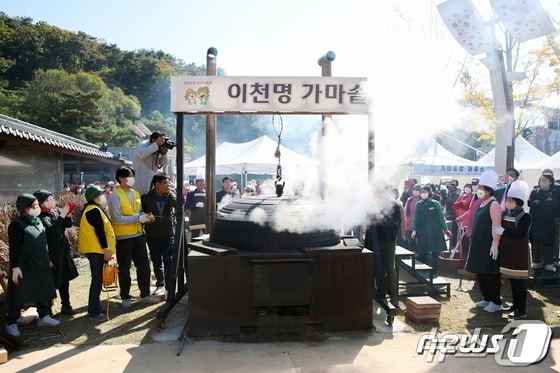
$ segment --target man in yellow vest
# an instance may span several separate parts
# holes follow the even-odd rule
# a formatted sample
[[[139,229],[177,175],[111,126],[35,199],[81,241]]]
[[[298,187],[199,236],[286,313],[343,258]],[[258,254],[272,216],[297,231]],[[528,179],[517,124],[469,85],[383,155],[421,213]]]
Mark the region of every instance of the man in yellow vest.
[[[150,294],[150,279],[151,273],[143,225],[151,223],[154,219],[153,215],[143,213],[141,207],[141,195],[133,189],[135,172],[131,167],[124,166],[117,170],[115,180],[122,186],[110,196],[108,203],[109,212],[116,238],[116,253],[119,270],[118,274],[122,306],[126,308],[132,307],[130,289],[131,284],[130,269],[132,261],[136,268],[137,282],[140,293],[140,302],[147,303],[156,303],[164,299]]]

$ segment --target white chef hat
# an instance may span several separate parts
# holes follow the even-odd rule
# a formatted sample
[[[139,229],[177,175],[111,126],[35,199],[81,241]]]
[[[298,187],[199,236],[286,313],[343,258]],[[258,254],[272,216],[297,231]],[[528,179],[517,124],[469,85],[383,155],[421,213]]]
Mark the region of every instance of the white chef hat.
[[[495,171],[489,170],[483,172],[480,176],[479,185],[483,185],[488,187],[492,189],[495,189],[497,185],[498,178],[499,178],[498,174]]]
[[[196,180],[205,180],[205,169],[203,168],[197,168],[196,175],[195,181]]]
[[[512,182],[507,192],[506,198],[507,197],[516,198],[521,200],[525,200],[529,191],[529,187],[527,183],[523,181],[519,180],[515,180],[517,181]]]

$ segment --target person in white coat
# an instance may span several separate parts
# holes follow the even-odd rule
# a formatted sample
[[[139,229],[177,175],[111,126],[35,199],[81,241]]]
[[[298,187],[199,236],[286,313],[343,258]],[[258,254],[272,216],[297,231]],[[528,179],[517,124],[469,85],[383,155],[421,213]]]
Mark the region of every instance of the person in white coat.
[[[169,148],[165,146],[167,138],[166,134],[160,131],[156,131],[151,134],[150,139],[144,140],[137,144],[134,150],[133,168],[136,172],[135,177],[135,184],[134,188],[142,195],[148,192],[150,188],[150,184],[154,175],[160,171],[165,169],[168,163],[168,158],[167,153]]]

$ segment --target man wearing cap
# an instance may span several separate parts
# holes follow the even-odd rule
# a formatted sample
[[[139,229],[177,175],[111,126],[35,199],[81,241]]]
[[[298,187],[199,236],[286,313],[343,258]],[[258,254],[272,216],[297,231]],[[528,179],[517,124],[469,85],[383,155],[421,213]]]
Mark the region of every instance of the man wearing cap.
[[[205,176],[201,173],[196,176],[195,184],[196,189],[187,193],[185,207],[187,216],[189,216],[189,229],[191,233],[191,238],[200,236],[206,228],[206,206],[205,183]]]
[[[101,198],[104,191],[97,186],[91,185],[86,189],[85,196],[87,203],[84,207],[80,222],[79,228],[78,245],[77,250],[86,256],[89,262],[90,266],[91,279],[89,293],[87,310],[88,316],[91,320],[102,322],[107,320],[107,316],[103,311],[101,304],[100,297],[103,281],[103,266],[105,262],[109,262],[116,253],[116,245],[115,234],[109,218],[101,204]]]
[[[53,265],[52,271],[56,287],[59,291],[61,300],[61,313],[71,315],[76,314],[76,311],[71,307],[69,289],[70,281],[78,276],[78,272],[75,264],[70,252],[70,244],[65,232],[67,228],[71,228],[73,224],[72,218],[73,204],[68,203],[61,209],[56,209],[56,202],[53,197],[51,192],[44,190],[37,190],[33,194],[37,199],[41,208],[41,213],[39,217],[46,231],[50,257]]]
[[[168,163],[168,157],[167,153],[169,149],[165,145],[167,137],[165,133],[161,131],[154,131],[149,138],[138,143],[134,149],[134,155],[132,167],[136,173],[136,179],[135,189],[141,194],[148,192],[152,178],[158,171],[164,171]]]
[[[480,206],[477,210],[472,231],[468,255],[465,270],[477,274],[477,279],[481,293],[484,299],[476,303],[477,306],[481,307],[488,312],[494,312],[501,311],[501,298],[500,296],[501,284],[498,257],[499,253],[498,247],[503,230],[501,226],[502,212],[499,204],[494,197],[494,188],[496,188],[498,180],[498,175],[493,171],[486,171],[481,174],[476,196],[481,200]]]
[[[16,205],[19,215],[8,225],[9,258],[11,275],[8,284],[6,303],[8,309],[6,321],[6,332],[13,337],[21,337],[16,321],[20,318],[23,305],[31,303],[35,303],[39,315],[38,326],[58,326],[61,322],[49,316],[50,306],[50,301],[56,297],[56,289],[51,269],[51,263],[47,245],[47,235],[39,217],[41,210],[39,203],[34,195],[25,193],[17,196]]]

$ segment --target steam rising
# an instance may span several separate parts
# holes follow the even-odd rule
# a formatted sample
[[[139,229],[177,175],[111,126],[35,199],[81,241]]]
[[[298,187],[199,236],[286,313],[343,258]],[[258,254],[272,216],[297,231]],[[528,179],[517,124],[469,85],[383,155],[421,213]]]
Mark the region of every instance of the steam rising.
[[[336,116],[322,123],[325,131],[318,130],[308,144],[312,157],[320,162],[320,166],[312,171],[301,172],[284,165],[285,194],[299,195],[304,200],[321,201],[322,209],[318,216],[300,214],[301,204],[289,204],[278,206],[270,216],[258,209],[252,211],[248,219],[259,224],[268,224],[278,231],[301,232],[328,229],[349,231],[352,227],[367,224],[373,218],[380,218],[388,212],[393,197],[387,192],[390,187],[396,187],[401,193],[403,181],[412,176],[423,182],[438,180],[423,180],[421,175],[412,175],[410,169],[402,166],[402,160],[413,150],[416,143],[442,131],[462,127],[475,129],[488,128],[488,123],[458,104],[463,87],[455,85],[465,53],[454,62],[451,49],[441,40],[418,40],[434,36],[437,24],[432,22],[409,23],[416,12],[407,0],[402,6],[384,10],[387,15],[394,13],[399,17],[381,17],[380,22],[363,22],[362,26],[369,25],[383,25],[382,30],[373,30],[366,34],[376,36],[376,43],[358,48],[346,42],[332,48],[340,58],[333,62],[334,76],[364,76],[368,78],[367,96],[372,102],[370,115]],[[291,143],[286,139],[298,133],[298,128],[285,121],[284,145],[291,147]],[[374,134],[375,144],[374,158],[368,160],[368,136]],[[355,56],[357,48],[362,54],[357,58],[344,60],[343,56]],[[368,170],[368,161],[374,165],[372,170]],[[424,29],[425,25],[432,25],[430,30]],[[332,46],[320,46],[327,50]],[[364,74],[363,66],[368,66]]]
[[[420,175],[409,175],[410,170],[399,163],[414,148],[414,144],[420,140],[431,137],[439,131],[478,122],[474,120],[472,114],[461,107],[450,93],[453,77],[448,74],[447,61],[438,50],[439,45],[415,43],[401,45],[407,57],[400,56],[382,61],[376,61],[373,67],[376,72],[369,77],[368,97],[373,101],[370,115],[336,116],[323,122],[324,131],[318,131],[308,144],[314,157],[321,165],[312,172],[300,173],[291,173],[287,164],[283,175],[286,182],[285,194],[297,194],[310,201],[321,201],[322,209],[319,215],[312,216],[301,213],[302,204],[286,204],[277,207],[271,216],[257,209],[251,213],[250,220],[260,225],[268,223],[276,231],[304,232],[329,229],[348,232],[354,227],[368,224],[372,218],[379,219],[389,212],[393,198],[387,190],[395,186],[401,193],[403,181],[409,177],[415,176],[421,181]],[[375,139],[375,157],[371,160],[374,166],[372,171],[368,172],[368,137],[372,128]],[[298,130],[286,126],[285,133]],[[411,57],[416,57],[415,66],[411,66]],[[433,53],[432,58],[426,60],[425,56]]]

